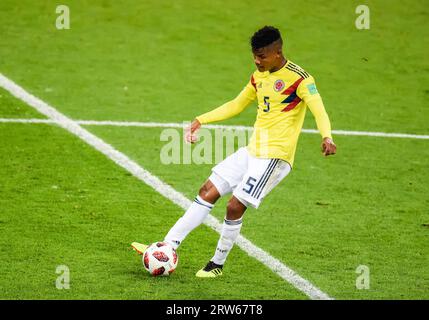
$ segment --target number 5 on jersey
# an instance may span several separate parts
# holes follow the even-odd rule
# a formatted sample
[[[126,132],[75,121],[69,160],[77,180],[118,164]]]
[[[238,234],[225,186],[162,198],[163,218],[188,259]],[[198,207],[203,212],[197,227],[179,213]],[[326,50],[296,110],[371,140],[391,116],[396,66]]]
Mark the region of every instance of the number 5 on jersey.
[[[268,96],[264,96],[264,104],[266,107],[267,108],[263,109],[264,112],[268,112],[270,109],[269,97]]]

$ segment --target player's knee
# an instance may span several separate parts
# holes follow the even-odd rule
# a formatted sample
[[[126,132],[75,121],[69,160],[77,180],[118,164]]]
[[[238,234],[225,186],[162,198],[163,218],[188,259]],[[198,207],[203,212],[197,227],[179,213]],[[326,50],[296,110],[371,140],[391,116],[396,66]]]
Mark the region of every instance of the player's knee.
[[[214,185],[208,180],[202,185],[199,191],[199,196],[204,200],[210,203],[215,203],[218,199],[220,196],[220,195]]]
[[[206,197],[208,196],[210,189],[207,183],[208,182],[204,183],[201,187],[199,191],[199,196],[203,198],[205,200]]]
[[[233,197],[228,201],[226,218],[229,220],[235,220],[240,219],[243,215],[246,209],[246,208],[240,201]]]

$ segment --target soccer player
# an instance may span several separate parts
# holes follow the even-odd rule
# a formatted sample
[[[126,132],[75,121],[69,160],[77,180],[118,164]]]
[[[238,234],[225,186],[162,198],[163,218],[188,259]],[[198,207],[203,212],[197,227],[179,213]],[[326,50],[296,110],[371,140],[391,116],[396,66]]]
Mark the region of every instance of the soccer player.
[[[332,139],[330,122],[312,76],[296,64],[284,57],[282,50],[282,39],[279,30],[270,26],[265,26],[251,36],[251,47],[257,70],[252,74],[248,83],[236,98],[209,112],[196,117],[192,122],[186,134],[186,140],[192,143],[196,141],[197,130],[204,124],[228,119],[240,113],[253,101],[257,99],[258,106],[254,131],[248,145],[235,152],[214,167],[210,176],[200,189],[193,203],[170,230],[164,240],[176,249],[190,232],[202,223],[220,197],[232,193],[227,205],[226,216],[223,223],[222,230],[214,255],[205,267],[196,273],[196,277],[216,277],[222,275],[222,268],[231,249],[241,229],[243,214],[248,206],[258,208],[261,202],[276,185],[290,173],[293,164],[298,138],[303,124],[307,105],[313,115],[322,138],[321,150],[324,156],[336,154],[336,146]],[[145,245],[134,242],[131,246],[141,254],[147,249]]]

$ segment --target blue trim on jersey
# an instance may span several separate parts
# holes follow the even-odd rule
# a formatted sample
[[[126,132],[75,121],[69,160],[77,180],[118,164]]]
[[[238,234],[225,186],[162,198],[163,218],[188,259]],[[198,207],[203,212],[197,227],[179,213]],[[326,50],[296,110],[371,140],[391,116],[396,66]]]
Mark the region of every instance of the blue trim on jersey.
[[[297,96],[296,91],[292,93],[291,93],[286,99],[281,102],[282,103],[289,103],[294,101],[294,100]]]

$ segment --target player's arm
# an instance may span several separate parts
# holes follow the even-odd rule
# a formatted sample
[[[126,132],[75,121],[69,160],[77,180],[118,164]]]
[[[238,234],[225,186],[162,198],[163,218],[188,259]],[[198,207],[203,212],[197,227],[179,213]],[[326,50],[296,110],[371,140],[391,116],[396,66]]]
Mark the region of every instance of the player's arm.
[[[309,108],[315,118],[316,123],[319,131],[322,137],[322,145],[321,145],[323,154],[326,156],[336,153],[336,146],[332,139],[331,126],[329,118],[324,106],[322,99],[316,88],[315,82],[313,76],[303,80],[299,86],[297,92],[298,96],[304,101]]]
[[[186,139],[190,142],[196,142],[196,137],[192,134],[200,128],[202,124],[225,120],[230,118],[242,112],[256,97],[256,91],[250,80],[249,82],[235,99],[232,100],[211,111],[198,116],[193,121],[187,131],[188,131]]]

